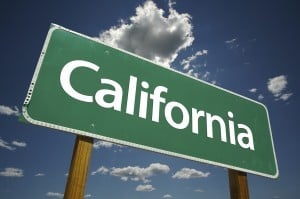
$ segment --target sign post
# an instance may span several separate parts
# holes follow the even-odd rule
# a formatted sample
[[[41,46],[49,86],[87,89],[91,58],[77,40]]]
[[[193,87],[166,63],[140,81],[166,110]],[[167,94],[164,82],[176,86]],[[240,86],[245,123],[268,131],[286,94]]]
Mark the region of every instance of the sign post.
[[[68,176],[64,195],[64,199],[82,199],[84,196],[85,188],[88,172],[89,165],[93,142],[93,138],[77,135],[74,147],[73,152],[71,163]]]
[[[247,174],[245,172],[235,171],[237,170],[228,169],[229,183],[230,191],[230,195],[231,199],[249,199],[249,195],[247,178]]]

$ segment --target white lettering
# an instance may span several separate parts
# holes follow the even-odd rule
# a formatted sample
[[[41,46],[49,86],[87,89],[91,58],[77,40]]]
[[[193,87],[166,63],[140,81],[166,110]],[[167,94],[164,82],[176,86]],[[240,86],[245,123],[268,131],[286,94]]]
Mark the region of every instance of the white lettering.
[[[234,126],[234,122],[230,120],[228,121],[229,129],[230,143],[236,145],[235,130]],[[228,113],[228,117],[232,119],[233,119],[233,113],[229,111]]]
[[[160,107],[160,103],[165,103],[166,101],[166,99],[165,99],[160,96],[162,92],[167,93],[168,89],[166,87],[162,86],[157,86],[154,90],[153,94],[150,94],[150,99],[154,100],[153,101],[152,117],[152,121],[159,122]]]
[[[127,104],[126,109],[126,113],[132,115],[134,114],[134,112],[135,98],[136,94],[137,78],[133,76],[130,76],[128,92]]]
[[[205,112],[201,110],[201,111],[196,110],[198,109],[192,108],[192,132],[196,134],[200,133],[199,132],[199,127],[198,122],[200,117],[205,117]]]
[[[189,123],[189,114],[187,110],[182,104],[178,102],[173,101],[168,103],[167,104],[165,108],[165,117],[168,123],[175,128],[179,129],[183,129],[187,127]],[[179,108],[181,110],[182,114],[182,121],[180,123],[176,123],[173,119],[172,115],[172,111],[175,107]]]
[[[73,60],[75,61],[68,62],[63,68],[60,75],[60,82],[62,87],[67,94],[75,99],[85,102],[93,102],[93,96],[88,96],[80,93],[75,90],[72,86],[70,82],[71,73],[77,68],[82,67],[88,68],[93,70],[97,72],[99,70],[99,66],[96,65],[90,62],[85,61],[81,60]]]
[[[148,93],[144,91],[141,91],[140,102],[139,113],[139,117],[146,119],[147,111],[148,97]],[[149,87],[149,86],[148,82],[143,81],[141,84],[141,85],[144,89],[148,89]]]
[[[238,128],[242,128],[247,131],[243,133],[239,133],[238,137],[237,135],[238,142],[240,146],[246,149],[249,148],[252,150],[254,150],[253,134],[252,133],[251,129],[247,126],[243,124],[238,124]],[[248,143],[243,142],[245,141],[243,140],[248,139]]]
[[[206,113],[207,123],[207,137],[213,138],[213,122],[216,121],[219,123],[221,138],[221,139],[223,142],[227,142],[226,132],[226,128],[225,124],[223,120],[220,116],[216,115],[213,115],[213,117],[210,113]]]
[[[139,99],[139,108],[138,117],[140,118],[147,119],[148,101],[152,99],[152,121],[157,123],[161,122],[160,115],[161,109],[163,110],[166,121],[171,127],[182,130],[181,129],[191,128],[191,132],[196,135],[200,134],[199,129],[203,129],[206,127],[206,137],[210,138],[214,138],[216,132],[220,135],[221,142],[227,142],[227,123],[228,125],[230,144],[234,145],[238,142],[239,146],[245,149],[255,150],[254,143],[253,134],[250,128],[244,124],[239,124],[235,125],[233,112],[229,111],[227,112],[228,122],[225,123],[222,117],[191,107],[191,126],[189,126],[190,122],[190,114],[187,108],[179,102],[175,101],[167,101],[166,97],[161,96],[168,93],[168,88],[164,86],[159,85],[154,88],[152,93],[149,92],[150,84],[146,81],[141,81],[136,77],[131,75],[129,78],[127,98],[126,99],[126,108],[125,112],[130,115],[135,115],[135,111],[136,99]],[[100,67],[90,62],[81,60],[75,60],[69,62],[63,66],[60,75],[60,83],[63,89],[70,97],[83,102],[91,103],[95,101],[98,105],[104,108],[110,108],[120,112],[122,111],[123,94],[123,89],[121,84],[114,80],[106,78],[100,78],[100,85],[107,85],[113,87],[108,89],[107,87],[100,89],[94,95],[87,95],[79,92],[71,85],[71,75],[74,70],[81,67],[89,69],[98,72]],[[199,122],[202,117],[206,124],[203,128],[199,128]],[[137,85],[141,87],[140,94],[140,98],[137,98]],[[236,129],[245,131],[242,132],[236,132]]]
[[[114,87],[114,90],[104,89],[98,90],[95,95],[95,99],[97,104],[105,108],[114,108],[114,110],[119,111],[121,111],[122,98],[123,92],[121,86],[116,82],[112,80],[108,79],[101,79],[101,83],[110,85]],[[112,96],[114,97],[112,101],[113,102],[107,102],[104,100],[105,96]]]

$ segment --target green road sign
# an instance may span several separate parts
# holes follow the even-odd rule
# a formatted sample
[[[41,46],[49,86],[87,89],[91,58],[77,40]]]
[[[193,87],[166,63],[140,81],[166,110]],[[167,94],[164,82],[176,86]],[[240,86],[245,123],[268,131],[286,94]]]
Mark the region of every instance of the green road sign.
[[[239,95],[156,64],[150,61],[119,49],[113,48],[96,40],[53,24],[49,31],[23,107],[23,117],[31,123],[52,128],[126,145],[229,168],[273,178],[278,177],[278,171],[267,110],[264,105]]]

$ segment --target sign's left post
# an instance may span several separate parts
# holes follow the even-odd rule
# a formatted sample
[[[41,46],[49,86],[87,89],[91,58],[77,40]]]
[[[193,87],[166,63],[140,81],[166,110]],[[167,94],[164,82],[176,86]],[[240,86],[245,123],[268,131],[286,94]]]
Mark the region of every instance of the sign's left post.
[[[64,199],[82,199],[84,196],[85,187],[87,178],[91,154],[93,143],[93,138],[88,137],[79,135],[77,135],[73,151],[73,153],[70,167],[67,181],[65,190]]]

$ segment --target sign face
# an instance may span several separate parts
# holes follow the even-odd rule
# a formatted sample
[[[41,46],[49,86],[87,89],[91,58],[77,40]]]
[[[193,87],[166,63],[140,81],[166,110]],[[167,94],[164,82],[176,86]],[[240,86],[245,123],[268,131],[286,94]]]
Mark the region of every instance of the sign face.
[[[157,65],[150,61],[119,49],[113,48],[88,37],[53,24],[49,31],[23,107],[23,117],[31,123],[52,128],[126,145],[229,168],[273,178],[278,177],[278,171],[267,110],[264,105],[247,98],[164,67]]]

